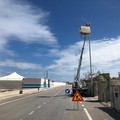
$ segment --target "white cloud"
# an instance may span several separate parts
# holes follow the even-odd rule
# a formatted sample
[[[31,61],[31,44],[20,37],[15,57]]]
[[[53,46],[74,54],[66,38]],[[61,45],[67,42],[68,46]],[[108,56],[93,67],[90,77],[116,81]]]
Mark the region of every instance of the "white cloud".
[[[112,75],[110,76],[116,76],[117,74],[120,70],[120,54],[119,50],[120,46],[120,38],[119,36],[115,38],[110,38],[98,40],[93,40],[91,41],[92,55],[92,64],[94,72],[97,72],[98,70],[102,72],[108,72]],[[54,64],[49,65],[51,66],[47,66],[43,69],[46,70],[48,70],[50,74],[49,73],[49,77],[53,79],[53,80],[57,80],[68,81],[68,80],[72,81],[74,80],[75,70],[77,69],[78,65],[78,60],[80,56],[80,52],[83,42],[84,41],[81,41],[69,46],[65,49],[61,50],[57,49],[52,49],[49,51],[51,55],[53,54],[57,56],[56,59],[55,61],[54,59]],[[42,68],[40,65],[31,63],[23,62],[18,62],[11,60],[8,60],[4,61],[0,61],[0,66],[3,67],[14,67],[20,69],[30,69],[37,70]],[[89,47],[88,42],[86,42],[85,49],[83,56],[82,66],[81,71],[81,77],[83,74],[84,73],[89,71],[89,62],[88,45]]]
[[[0,49],[2,50],[7,47],[6,46],[8,43],[10,39],[7,38],[11,37],[15,37],[19,39],[18,40],[29,43],[36,42],[43,43],[41,44],[53,45],[57,44],[57,41],[54,35],[50,30],[50,27],[46,25],[45,24],[44,22],[47,18],[49,14],[48,12],[43,12],[40,8],[39,10],[34,8],[30,5],[27,3],[28,4],[23,4],[19,2],[16,0],[0,0],[0,37]]]
[[[99,64],[98,65],[104,64],[104,66],[108,67],[114,65],[115,61],[118,62],[116,61],[120,60],[120,54],[119,50],[120,44],[120,37],[116,37],[118,38],[113,38],[105,40],[104,39],[100,41],[96,41],[92,43],[92,52],[93,56],[92,54],[93,61],[93,65]]]
[[[33,69],[34,70],[43,68],[40,66],[41,65],[31,63],[23,62],[19,62],[11,60],[6,60],[4,61],[0,61],[0,66],[3,67],[12,67],[20,69]]]
[[[119,36],[116,38],[110,38],[98,40],[94,40],[91,42],[92,54],[92,64],[94,72],[96,72],[99,70],[102,72],[110,72],[111,76],[115,76],[120,70],[120,51],[119,53],[120,45],[120,38]],[[80,52],[83,42],[82,40],[82,42],[78,42],[73,45],[68,46],[68,48],[61,51],[57,51],[58,53],[55,53],[58,55],[59,54],[59,59],[55,60],[53,65],[48,66],[48,69],[53,70],[54,74],[60,76],[64,76],[64,80],[68,79],[72,79],[73,82],[73,77],[75,73],[75,69],[77,69],[79,56],[80,56]],[[85,46],[85,50],[83,56],[82,66],[81,71],[81,75],[83,75],[83,73],[89,71],[89,54],[88,41]]]

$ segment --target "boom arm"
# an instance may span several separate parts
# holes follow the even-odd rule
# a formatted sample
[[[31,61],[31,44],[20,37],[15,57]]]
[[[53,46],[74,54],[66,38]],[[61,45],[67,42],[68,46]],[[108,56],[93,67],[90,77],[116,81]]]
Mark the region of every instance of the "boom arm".
[[[75,78],[75,80],[78,84],[80,88],[82,85],[80,81],[80,70],[82,62],[82,58],[84,50],[84,48],[86,40],[86,36],[85,36],[82,48],[79,61],[77,72],[77,74]]]

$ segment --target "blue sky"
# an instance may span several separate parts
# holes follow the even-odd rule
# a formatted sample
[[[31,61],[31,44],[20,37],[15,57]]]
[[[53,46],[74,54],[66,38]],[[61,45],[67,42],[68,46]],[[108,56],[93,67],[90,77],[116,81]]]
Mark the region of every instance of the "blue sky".
[[[61,1],[53,0],[0,0],[0,63],[0,76],[6,75],[15,71],[21,75],[28,77],[44,77],[47,71],[49,72],[49,76],[51,80],[58,81],[73,81],[74,75],[75,75],[81,48],[83,41],[79,33],[79,27],[87,22],[91,23],[91,35],[90,35],[92,51],[92,63],[94,72],[100,71],[101,73],[105,72],[110,73],[111,77],[116,76],[120,70],[120,54],[119,50],[120,46],[120,17],[119,13],[120,9],[120,0],[98,0],[100,1],[92,0],[59,0]],[[84,52],[81,73],[81,77],[85,73],[89,71],[88,41],[87,41]]]

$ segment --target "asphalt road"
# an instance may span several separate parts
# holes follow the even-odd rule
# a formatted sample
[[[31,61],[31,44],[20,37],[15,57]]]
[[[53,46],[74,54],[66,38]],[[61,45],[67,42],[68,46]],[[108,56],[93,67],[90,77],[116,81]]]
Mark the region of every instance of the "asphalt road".
[[[85,98],[84,97],[85,101],[78,104],[78,106],[77,107],[77,103],[72,102],[72,98],[70,96],[66,95],[65,94],[65,89],[70,87],[66,86],[63,86],[65,87],[59,87],[52,89],[40,92],[39,92],[35,94],[26,95],[18,97],[18,96],[11,99],[3,100],[5,101],[0,101],[0,120],[120,120],[120,114],[116,112],[110,108],[102,105],[94,98]]]

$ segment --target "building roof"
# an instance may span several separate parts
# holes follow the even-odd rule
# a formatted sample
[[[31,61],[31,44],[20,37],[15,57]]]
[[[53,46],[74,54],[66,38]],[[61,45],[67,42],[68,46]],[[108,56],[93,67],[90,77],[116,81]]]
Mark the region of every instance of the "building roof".
[[[26,78],[22,76],[15,72],[13,72],[13,73],[6,76],[0,77],[0,81],[22,81],[24,79],[22,78]]]

